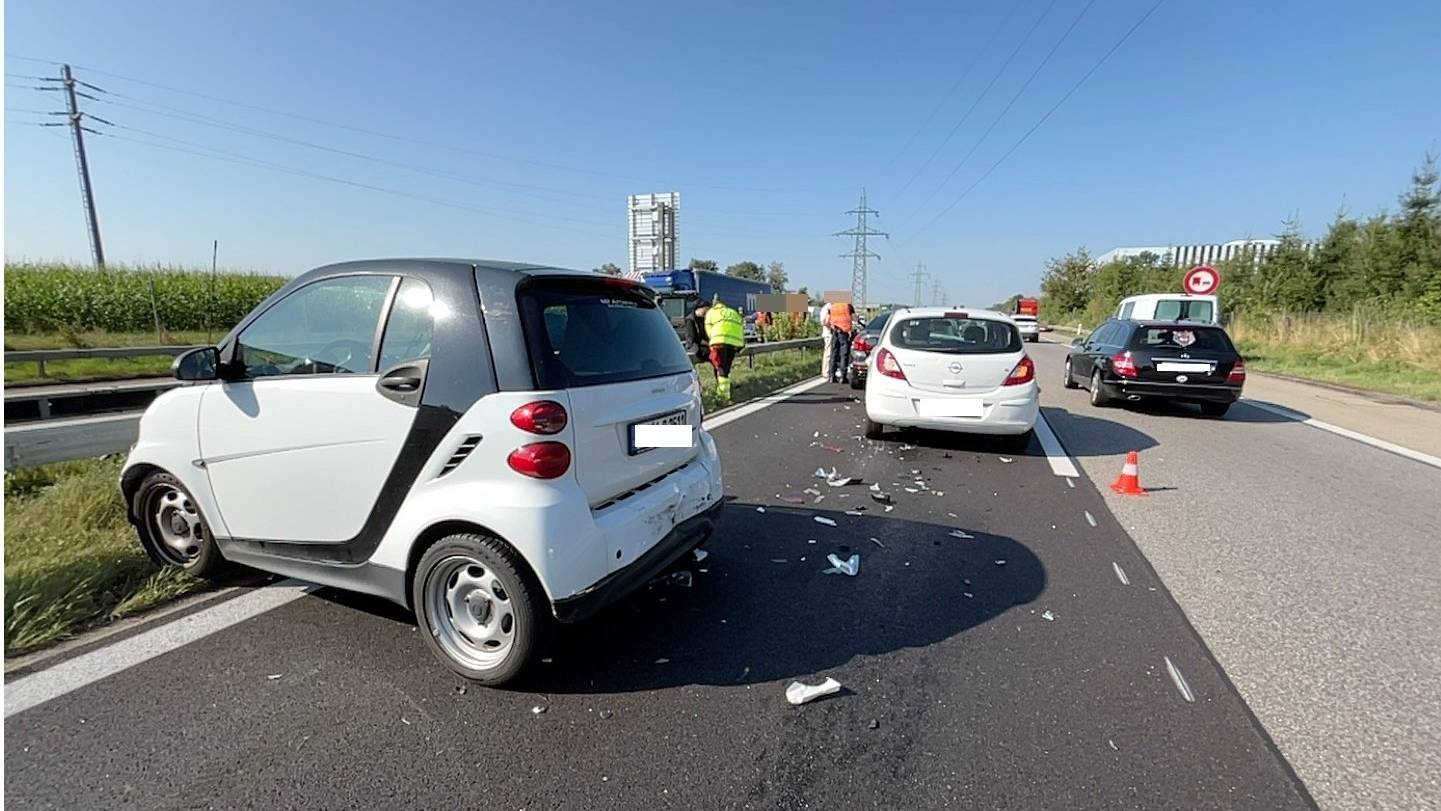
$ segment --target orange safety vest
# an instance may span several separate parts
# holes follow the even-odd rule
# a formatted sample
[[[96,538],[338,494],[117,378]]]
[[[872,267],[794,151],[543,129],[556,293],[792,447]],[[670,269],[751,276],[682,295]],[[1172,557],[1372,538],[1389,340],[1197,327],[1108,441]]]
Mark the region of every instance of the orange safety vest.
[[[849,334],[852,330],[852,306],[844,303],[832,304],[829,321],[832,328]]]

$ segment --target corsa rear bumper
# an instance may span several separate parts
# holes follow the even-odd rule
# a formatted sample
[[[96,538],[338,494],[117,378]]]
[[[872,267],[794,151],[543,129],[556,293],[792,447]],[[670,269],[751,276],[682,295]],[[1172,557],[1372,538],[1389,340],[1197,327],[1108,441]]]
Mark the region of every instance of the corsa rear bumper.
[[[718,499],[712,506],[678,524],[664,537],[631,564],[608,575],[582,591],[553,603],[554,616],[561,622],[570,623],[588,618],[607,605],[625,596],[646,583],[677,560],[707,540],[714,531],[724,502]]]

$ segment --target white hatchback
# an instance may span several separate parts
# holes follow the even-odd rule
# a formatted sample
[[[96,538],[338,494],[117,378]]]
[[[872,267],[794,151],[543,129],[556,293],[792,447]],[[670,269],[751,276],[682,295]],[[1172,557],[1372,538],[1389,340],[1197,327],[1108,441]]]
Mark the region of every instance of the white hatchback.
[[[1033,362],[1025,353],[1020,332],[1011,317],[993,311],[934,308],[910,308],[894,313],[868,363],[866,394],[867,437],[878,439],[886,426],[924,428],[968,433],[1012,436],[1019,449],[1027,445],[1039,412],[1039,391]]]

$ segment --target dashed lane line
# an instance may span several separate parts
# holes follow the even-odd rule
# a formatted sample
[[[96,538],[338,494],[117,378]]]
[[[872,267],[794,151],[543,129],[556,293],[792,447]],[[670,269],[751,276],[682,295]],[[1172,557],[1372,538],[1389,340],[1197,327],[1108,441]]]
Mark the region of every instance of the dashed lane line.
[[[1058,438],[1049,425],[1043,414],[1039,414],[1035,426],[1035,433],[1041,444],[1054,475],[1071,478],[1079,477],[1079,472]]]

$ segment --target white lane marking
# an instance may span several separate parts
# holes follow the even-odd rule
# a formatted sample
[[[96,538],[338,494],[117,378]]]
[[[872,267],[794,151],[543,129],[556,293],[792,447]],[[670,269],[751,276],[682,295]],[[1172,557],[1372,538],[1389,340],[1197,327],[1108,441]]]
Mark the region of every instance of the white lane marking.
[[[820,386],[826,382],[825,378],[819,376],[813,379],[754,400],[718,416],[703,420],[702,425],[707,430],[712,430],[769,407],[790,397]]]
[[[4,697],[6,718],[69,693],[297,599],[318,587],[295,580],[284,580],[101,648],[65,661],[44,670],[21,678],[5,686]]]
[[[1043,414],[1039,414],[1035,426],[1035,432],[1041,444],[1054,475],[1066,477],[1079,477],[1080,474],[1059,440],[1047,422]]]
[[[1097,522],[1094,516],[1088,511],[1084,511],[1085,518],[1091,527],[1097,527]]]
[[[1075,485],[1074,484],[1074,480],[1071,478],[1065,478],[1064,480],[1069,488],[1074,489]]]
[[[1398,445],[1390,442],[1315,419],[1289,409],[1266,402],[1243,397],[1245,403],[1260,409],[1298,422],[1325,431],[1375,447],[1436,468],[1441,469],[1441,458]]]
[[[1118,563],[1113,562],[1113,568],[1117,577],[1122,584],[1129,586],[1130,582],[1124,570],[1120,567]]]
[[[1165,663],[1170,676],[1173,682],[1181,694],[1185,701],[1192,703],[1196,700],[1192,691],[1178,667],[1167,657],[1165,657]]]

